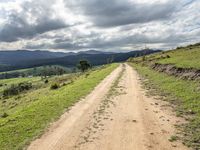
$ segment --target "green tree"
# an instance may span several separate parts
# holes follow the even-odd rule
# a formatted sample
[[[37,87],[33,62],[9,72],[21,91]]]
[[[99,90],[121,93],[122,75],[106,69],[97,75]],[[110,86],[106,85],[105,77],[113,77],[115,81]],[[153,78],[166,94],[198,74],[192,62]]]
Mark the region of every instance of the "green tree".
[[[83,72],[87,70],[91,67],[91,64],[86,60],[80,60],[78,66],[77,64],[77,68],[81,70]]]

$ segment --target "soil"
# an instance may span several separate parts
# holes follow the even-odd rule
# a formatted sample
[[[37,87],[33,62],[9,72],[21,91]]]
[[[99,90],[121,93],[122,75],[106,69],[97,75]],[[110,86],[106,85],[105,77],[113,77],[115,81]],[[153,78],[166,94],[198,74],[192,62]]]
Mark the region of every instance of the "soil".
[[[172,76],[183,78],[181,79],[191,80],[195,80],[200,79],[200,70],[192,68],[183,68],[177,67],[172,64],[162,64],[156,63],[150,67],[153,67],[151,68],[160,72],[163,72],[169,75],[174,75]]]

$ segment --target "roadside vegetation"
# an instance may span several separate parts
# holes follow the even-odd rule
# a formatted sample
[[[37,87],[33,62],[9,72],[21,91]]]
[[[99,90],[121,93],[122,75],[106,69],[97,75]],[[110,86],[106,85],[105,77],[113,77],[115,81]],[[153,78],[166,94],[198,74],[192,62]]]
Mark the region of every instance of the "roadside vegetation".
[[[37,136],[41,135],[44,130],[48,127],[49,123],[59,118],[58,117],[72,106],[81,98],[88,94],[96,85],[116,68],[119,64],[112,64],[89,70],[82,73],[69,74],[60,76],[56,76],[47,78],[36,77],[30,78],[20,78],[0,80],[0,84],[4,84],[1,88],[0,111],[0,149],[6,150],[15,149],[21,149]],[[3,91],[7,90],[12,87],[14,83],[16,88],[21,88],[20,85],[27,83],[28,80],[31,84],[31,88],[23,90],[19,90],[19,93],[15,94],[11,94],[5,98],[3,95]]]
[[[199,44],[194,44],[196,45],[191,45],[187,47],[179,48],[175,50],[167,51],[162,53],[158,53],[153,55],[147,56],[144,58],[140,57],[133,59],[129,59],[129,64],[135,68],[139,73],[143,79],[143,82],[146,88],[150,91],[151,95],[158,95],[162,96],[163,100],[169,101],[173,107],[176,111],[178,116],[184,117],[188,121],[178,127],[177,139],[181,139],[185,145],[194,149],[200,149],[200,87],[200,81],[198,78],[191,80],[174,75],[169,75],[166,71],[158,70],[152,67],[156,63],[168,64],[169,63],[173,64],[177,67],[181,67],[187,69],[195,68],[195,71],[200,68],[199,59],[198,57],[200,53],[200,49]]]

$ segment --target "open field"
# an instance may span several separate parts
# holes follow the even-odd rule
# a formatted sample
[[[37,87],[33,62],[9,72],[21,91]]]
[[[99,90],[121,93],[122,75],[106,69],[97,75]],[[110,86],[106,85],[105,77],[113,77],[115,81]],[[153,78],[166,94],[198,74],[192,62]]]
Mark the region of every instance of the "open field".
[[[44,130],[48,124],[56,119],[65,111],[82,97],[89,93],[96,85],[118,66],[117,64],[112,64],[87,73],[73,78],[71,79],[74,81],[62,86],[56,90],[50,90],[50,85],[46,87],[41,88],[20,94],[21,95],[14,96],[7,99],[1,99],[1,111],[4,111],[9,115],[5,118],[0,118],[0,145],[1,149],[7,150],[14,149],[20,149],[26,145],[31,140],[36,136],[40,135]],[[33,78],[33,80],[37,80],[34,82],[41,82],[37,78]],[[10,79],[6,81],[1,81],[4,82],[9,83]],[[13,78],[14,82],[20,82],[16,80],[18,79],[14,79]],[[20,102],[16,106],[16,101]],[[15,103],[14,106],[11,104]],[[59,81],[58,79],[54,81]],[[62,84],[62,79],[60,81]]]

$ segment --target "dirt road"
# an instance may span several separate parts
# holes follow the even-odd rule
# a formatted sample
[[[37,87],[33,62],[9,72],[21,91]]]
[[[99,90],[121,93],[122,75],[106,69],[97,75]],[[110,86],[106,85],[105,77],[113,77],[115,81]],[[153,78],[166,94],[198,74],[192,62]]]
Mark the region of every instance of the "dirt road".
[[[58,121],[54,123],[44,135],[32,142],[28,149],[31,150],[95,150],[168,150],[185,150],[188,149],[178,142],[170,142],[169,139],[175,133],[174,124],[180,123],[181,119],[175,117],[174,113],[170,109],[165,102],[145,96],[145,91],[141,88],[138,74],[131,67],[127,65],[122,65],[115,70],[95,88],[93,92],[84,99],[75,105],[70,111],[65,113]]]

